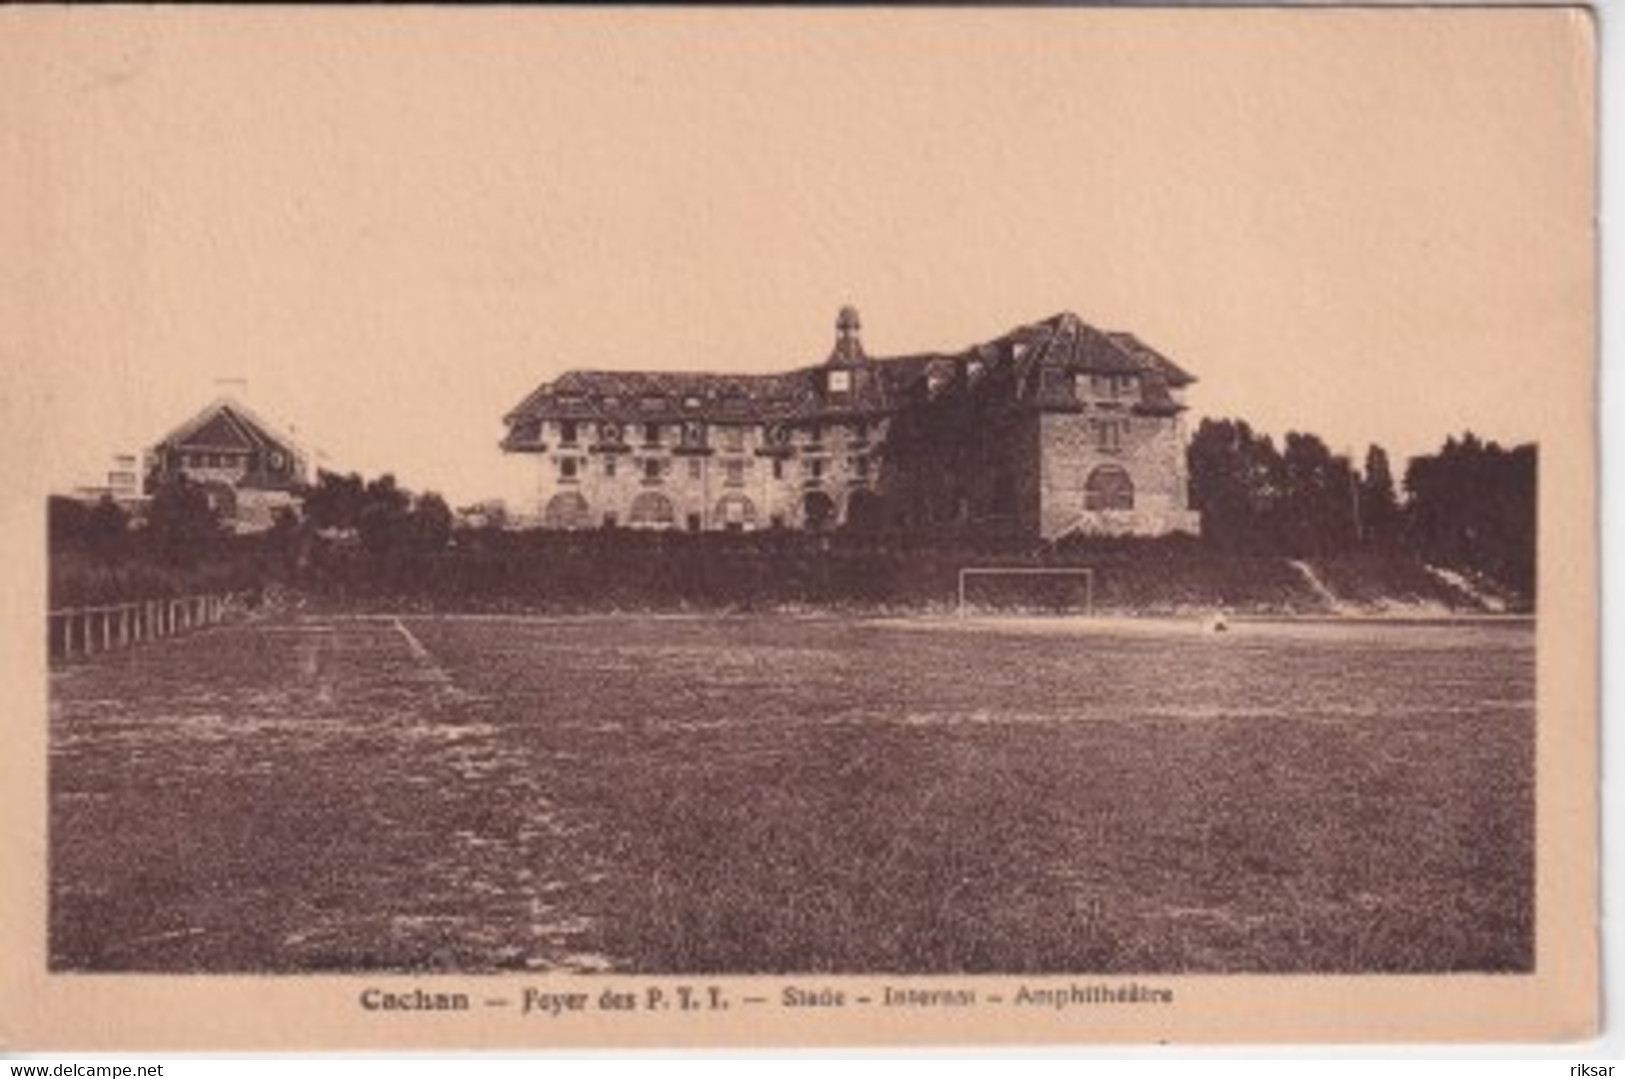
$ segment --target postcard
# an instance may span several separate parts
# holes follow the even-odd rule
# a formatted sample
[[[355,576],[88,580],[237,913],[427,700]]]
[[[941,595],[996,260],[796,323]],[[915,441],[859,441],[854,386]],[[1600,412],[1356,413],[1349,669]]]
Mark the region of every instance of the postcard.
[[[360,1050],[1579,1041],[1598,1028],[1595,22],[1586,8],[688,9],[18,9],[0,13],[0,225],[8,594],[0,1041],[8,1050]]]

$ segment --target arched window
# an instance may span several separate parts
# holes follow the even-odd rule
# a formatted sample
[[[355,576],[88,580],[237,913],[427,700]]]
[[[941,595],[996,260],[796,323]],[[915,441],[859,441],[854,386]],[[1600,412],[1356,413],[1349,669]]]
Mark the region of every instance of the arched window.
[[[751,499],[741,494],[729,494],[720,499],[716,505],[714,513],[715,524],[727,530],[738,531],[755,528],[757,521],[757,511]]]
[[[1134,506],[1134,488],[1129,474],[1118,465],[1101,465],[1090,472],[1085,485],[1085,508],[1089,510],[1132,510]]]
[[[676,519],[675,509],[668,497],[656,492],[643,492],[633,500],[629,513],[629,524],[634,527],[646,527],[663,528],[672,526]]]
[[[552,529],[577,529],[590,527],[592,522],[590,508],[585,498],[578,492],[571,491],[560,493],[551,498],[544,509],[543,520],[544,527]]]

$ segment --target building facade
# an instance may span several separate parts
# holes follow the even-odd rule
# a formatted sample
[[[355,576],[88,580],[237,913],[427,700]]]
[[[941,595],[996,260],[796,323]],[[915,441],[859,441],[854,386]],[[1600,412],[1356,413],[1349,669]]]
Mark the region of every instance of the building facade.
[[[181,475],[204,489],[212,507],[224,523],[240,533],[270,529],[279,510],[297,510],[300,503],[299,493],[309,481],[307,459],[290,437],[281,434],[236,401],[222,397],[161,439],[146,452],[146,481],[150,492],[157,484]]]
[[[571,371],[539,387],[506,416],[503,450],[537,457],[536,509],[545,528],[615,527],[738,530],[767,528],[972,529],[1058,538],[1071,533],[1156,535],[1199,528],[1187,500],[1182,393],[1193,377],[1129,334],[1099,331],[1066,312],[959,352],[871,358],[862,346],[858,313],[847,307],[838,316],[835,346],[824,363],[776,374]]]

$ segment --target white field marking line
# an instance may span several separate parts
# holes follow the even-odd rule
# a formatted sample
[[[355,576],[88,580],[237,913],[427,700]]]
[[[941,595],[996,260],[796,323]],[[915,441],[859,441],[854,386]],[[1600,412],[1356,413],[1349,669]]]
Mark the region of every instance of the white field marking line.
[[[439,686],[447,690],[455,689],[450,676],[435,660],[432,655],[422,643],[404,624],[399,617],[393,617],[392,624],[402,637],[413,656],[424,668],[429,677]]]

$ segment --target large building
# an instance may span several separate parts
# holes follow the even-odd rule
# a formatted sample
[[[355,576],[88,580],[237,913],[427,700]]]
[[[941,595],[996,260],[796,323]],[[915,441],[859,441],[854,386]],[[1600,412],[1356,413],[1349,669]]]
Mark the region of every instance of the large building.
[[[871,358],[862,347],[858,313],[847,307],[839,313],[834,349],[823,363],[772,375],[574,370],[540,386],[506,416],[505,451],[537,455],[537,510],[545,527],[571,529],[617,526],[698,530],[785,528],[974,529],[1057,538],[1071,533],[1152,535],[1197,530],[1198,519],[1188,506],[1181,396],[1193,377],[1130,334],[1100,331],[1067,312],[961,351]]]
[[[218,399],[161,439],[146,454],[146,474],[148,487],[178,475],[202,487],[221,520],[238,533],[270,529],[279,510],[296,510],[309,477],[306,458],[291,439],[231,398]]]

